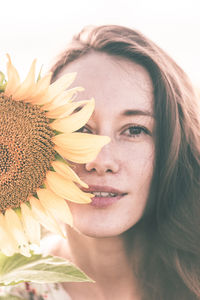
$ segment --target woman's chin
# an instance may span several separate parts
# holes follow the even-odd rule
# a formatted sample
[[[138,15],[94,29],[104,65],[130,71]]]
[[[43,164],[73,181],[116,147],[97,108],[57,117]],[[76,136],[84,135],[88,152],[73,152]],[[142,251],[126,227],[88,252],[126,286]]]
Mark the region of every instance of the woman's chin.
[[[102,222],[99,222],[95,224],[95,222],[92,223],[92,221],[90,224],[74,220],[74,224],[72,228],[72,230],[74,230],[85,236],[87,236],[93,238],[105,238],[114,237],[118,236],[122,234],[132,227],[133,226],[129,226],[126,224],[118,224]]]

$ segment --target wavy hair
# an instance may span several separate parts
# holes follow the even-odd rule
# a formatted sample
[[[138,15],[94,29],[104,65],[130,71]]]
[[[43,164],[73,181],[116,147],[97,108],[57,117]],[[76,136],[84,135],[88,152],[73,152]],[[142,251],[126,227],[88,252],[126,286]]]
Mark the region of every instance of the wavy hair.
[[[138,63],[147,69],[152,79],[154,90],[154,107],[156,122],[156,157],[153,177],[147,206],[142,219],[139,223],[142,224],[145,234],[145,245],[142,251],[142,257],[137,271],[137,275],[143,294],[143,300],[185,300],[200,299],[200,117],[199,100],[188,78],[181,68],[161,49],[150,40],[138,31],[115,25],[107,25],[96,27],[88,27],[75,36],[71,43],[58,59],[52,68],[53,76],[53,82],[62,69],[71,62],[93,51],[98,51],[131,60]],[[128,233],[129,249],[131,244],[132,228]]]

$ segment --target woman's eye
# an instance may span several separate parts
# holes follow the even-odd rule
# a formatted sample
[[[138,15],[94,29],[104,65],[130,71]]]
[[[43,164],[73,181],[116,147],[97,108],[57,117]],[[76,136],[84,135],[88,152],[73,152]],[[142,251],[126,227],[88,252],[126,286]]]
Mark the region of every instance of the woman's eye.
[[[77,129],[77,132],[86,133],[92,133],[91,130],[90,130],[86,127],[85,126],[81,127],[78,131]]]
[[[140,126],[130,126],[130,127],[125,130],[124,130],[122,134],[125,134],[126,136],[133,137],[138,137],[142,134],[149,134],[149,130],[147,128]]]

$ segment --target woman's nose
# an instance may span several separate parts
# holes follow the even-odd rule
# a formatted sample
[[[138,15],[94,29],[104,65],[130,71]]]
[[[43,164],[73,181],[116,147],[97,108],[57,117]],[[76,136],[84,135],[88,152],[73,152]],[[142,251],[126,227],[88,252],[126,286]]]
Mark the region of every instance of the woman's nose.
[[[96,158],[92,161],[86,164],[85,167],[88,172],[95,172],[99,175],[104,175],[104,174],[109,172],[112,173],[117,173],[119,169],[119,160],[117,160],[116,155],[112,146],[111,143],[109,144],[104,146],[99,153]]]

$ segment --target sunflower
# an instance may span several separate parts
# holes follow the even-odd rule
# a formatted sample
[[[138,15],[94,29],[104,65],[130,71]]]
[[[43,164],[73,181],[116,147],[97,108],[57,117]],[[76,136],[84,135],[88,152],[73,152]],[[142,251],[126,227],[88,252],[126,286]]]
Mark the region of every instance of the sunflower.
[[[50,85],[51,73],[35,81],[35,71],[36,59],[32,63],[29,73],[21,84],[19,76],[8,54],[7,73],[7,82],[1,75],[0,104],[0,238],[0,250],[8,256],[18,252],[26,256],[30,256],[30,244],[40,244],[40,225],[54,233],[64,235],[62,222],[72,225],[73,220],[66,200],[78,203],[89,203],[93,195],[82,191],[79,186],[88,187],[85,183],[79,178],[70,166],[70,162],[77,163],[87,163],[95,158],[102,146],[110,141],[106,137],[77,132],[89,119],[94,109],[94,99],[74,102],[77,93],[83,89],[79,87],[68,89],[74,80],[76,73],[66,74]]]

